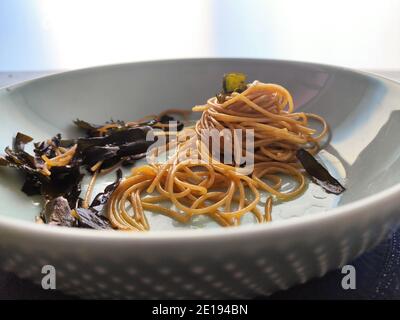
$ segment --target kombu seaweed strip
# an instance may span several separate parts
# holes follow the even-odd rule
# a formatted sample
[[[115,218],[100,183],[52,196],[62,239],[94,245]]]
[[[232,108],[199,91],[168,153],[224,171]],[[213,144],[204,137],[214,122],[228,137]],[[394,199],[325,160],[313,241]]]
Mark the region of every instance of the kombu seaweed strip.
[[[304,168],[314,182],[319,185],[329,193],[339,194],[345,191],[345,189],[340,183],[340,182],[335,179],[309,152],[302,148],[297,151],[296,156],[301,163]]]

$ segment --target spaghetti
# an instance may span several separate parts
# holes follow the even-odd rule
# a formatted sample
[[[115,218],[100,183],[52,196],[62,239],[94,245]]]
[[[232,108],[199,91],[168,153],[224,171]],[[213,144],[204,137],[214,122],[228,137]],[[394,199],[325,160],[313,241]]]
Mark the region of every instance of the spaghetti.
[[[304,174],[296,158],[296,151],[302,147],[315,154],[319,149],[321,140],[328,132],[327,122],[318,115],[294,111],[293,99],[289,92],[282,86],[255,81],[247,86],[243,92],[233,92],[222,101],[215,97],[209,99],[205,105],[193,107],[193,111],[203,113],[193,129],[185,129],[178,137],[178,141],[169,141],[167,149],[176,151],[165,163],[153,163],[132,169],[132,174],[121,182],[110,198],[108,205],[108,217],[113,227],[122,230],[144,231],[150,228],[143,210],[148,210],[163,214],[182,223],[188,223],[195,215],[206,215],[222,226],[238,225],[245,213],[251,213],[258,223],[271,221],[271,210],[275,199],[286,201],[301,195],[306,186]],[[222,132],[228,130],[233,138],[234,153],[242,157],[246,147],[243,143],[243,139],[236,136],[236,130],[254,129],[254,169],[250,175],[241,172],[238,163],[227,164],[214,157],[212,148],[205,143],[205,133],[213,129]],[[288,192],[282,191],[282,175],[291,177],[296,182],[296,186]],[[318,133],[309,126],[309,119],[314,119],[322,123],[323,129]],[[258,207],[262,191],[267,193],[263,214]],[[167,207],[165,203],[173,205],[174,209]],[[155,149],[153,156],[157,155],[159,150]],[[185,136],[182,142],[181,136]]]

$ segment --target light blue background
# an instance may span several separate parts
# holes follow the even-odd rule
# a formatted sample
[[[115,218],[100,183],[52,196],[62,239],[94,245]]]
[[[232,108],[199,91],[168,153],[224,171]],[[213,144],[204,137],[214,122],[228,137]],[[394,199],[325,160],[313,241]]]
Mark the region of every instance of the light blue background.
[[[173,0],[165,1],[105,0],[0,0],[0,71],[73,69],[88,66],[131,61],[173,58],[198,57],[255,57],[311,61],[360,68],[387,70],[400,70],[400,1],[394,0],[337,0],[333,2],[313,0],[294,1],[288,0]]]

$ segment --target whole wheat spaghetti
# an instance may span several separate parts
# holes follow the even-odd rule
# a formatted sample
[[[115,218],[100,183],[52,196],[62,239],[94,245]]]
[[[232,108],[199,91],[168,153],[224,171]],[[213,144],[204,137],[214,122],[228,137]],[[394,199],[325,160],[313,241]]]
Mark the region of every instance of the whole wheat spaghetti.
[[[287,201],[301,195],[306,186],[305,176],[296,158],[296,151],[302,147],[313,153],[319,151],[321,139],[329,132],[326,121],[318,115],[294,111],[293,98],[283,86],[255,81],[247,86],[243,92],[233,92],[222,101],[216,97],[210,98],[205,105],[193,107],[193,111],[203,113],[193,128],[186,129],[179,135],[187,138],[168,143],[167,150],[174,150],[173,156],[163,163],[156,162],[132,169],[132,174],[120,183],[112,195],[108,204],[108,217],[113,227],[122,230],[144,231],[150,228],[144,212],[146,210],[163,214],[182,223],[188,223],[195,215],[206,215],[222,226],[238,225],[245,213],[251,213],[259,223],[271,221],[271,210],[275,200]],[[228,130],[231,134],[233,145],[232,152],[241,157],[245,151],[244,137],[236,137],[237,129],[244,130],[249,129],[254,130],[254,168],[251,174],[245,174],[240,171],[240,164],[235,162],[228,164],[213,156],[213,150],[205,143],[204,134],[211,130]],[[297,185],[290,191],[282,192],[282,176],[289,176]],[[323,129],[319,132],[309,127],[309,118],[322,122]],[[266,200],[260,204],[262,192],[267,194]],[[259,209],[259,205],[264,206],[264,213]],[[227,149],[221,149],[219,154],[223,154]],[[221,140],[228,138],[221,134]]]

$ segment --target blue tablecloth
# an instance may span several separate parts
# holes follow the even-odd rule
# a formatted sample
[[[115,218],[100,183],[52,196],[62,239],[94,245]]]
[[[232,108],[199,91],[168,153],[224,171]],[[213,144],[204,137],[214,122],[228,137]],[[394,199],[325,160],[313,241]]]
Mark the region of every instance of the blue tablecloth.
[[[355,260],[349,263],[355,267],[356,273],[356,290],[344,290],[341,285],[342,280],[344,276],[340,270],[333,271],[321,278],[313,280],[305,284],[294,287],[286,291],[276,293],[271,297],[277,299],[400,299],[400,229],[398,229],[379,245],[370,251],[365,253]]]

